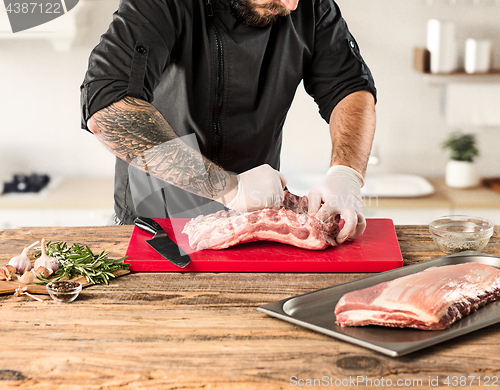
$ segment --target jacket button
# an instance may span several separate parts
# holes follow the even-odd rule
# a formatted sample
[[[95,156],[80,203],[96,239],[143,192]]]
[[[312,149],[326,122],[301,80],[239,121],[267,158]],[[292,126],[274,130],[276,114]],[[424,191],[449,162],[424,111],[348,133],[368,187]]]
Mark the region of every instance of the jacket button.
[[[355,47],[355,45],[353,41],[352,40],[349,42],[351,47],[352,48],[354,49]]]
[[[143,46],[138,46],[136,49],[136,51],[140,54],[145,54],[147,53],[147,49]]]

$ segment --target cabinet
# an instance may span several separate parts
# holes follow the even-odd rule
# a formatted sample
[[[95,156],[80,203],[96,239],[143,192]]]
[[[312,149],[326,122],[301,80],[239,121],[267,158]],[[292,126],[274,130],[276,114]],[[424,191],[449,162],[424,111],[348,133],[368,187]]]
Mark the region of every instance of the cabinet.
[[[64,226],[103,226],[107,224],[111,217],[113,212],[113,208],[46,208],[18,209],[14,208],[12,209],[2,209],[0,215],[0,229],[9,229],[28,226],[32,227],[55,226],[53,227]]]
[[[500,209],[494,209],[484,208],[480,209],[474,208],[457,208],[453,210],[453,214],[460,215],[472,215],[480,217],[487,219],[496,225],[500,225]]]
[[[107,224],[113,213],[113,178],[52,178],[47,188],[36,194],[8,194],[0,196],[0,229],[7,229],[25,226],[102,226]]]
[[[386,208],[382,209],[364,208],[364,214],[366,218],[387,218],[392,219],[395,225],[427,225],[433,220],[446,215],[470,215],[480,217],[487,219],[496,225],[500,225],[500,209],[488,208],[420,208],[416,209],[408,208]]]
[[[416,198],[364,198],[364,213],[366,218],[391,218],[396,225],[427,225],[434,219],[445,215],[456,214],[472,215],[486,218],[496,225],[500,225],[500,194],[484,186],[468,189],[457,189],[448,187],[442,178],[428,179],[435,188],[435,193],[428,196]]]
[[[23,226],[99,226],[106,225],[113,213],[113,178],[63,178],[58,180],[54,178],[46,192],[36,195],[31,194],[0,196],[0,229],[13,228]],[[446,186],[444,179],[428,179],[435,188],[435,194],[417,198],[378,198],[374,197],[364,198],[364,213],[366,218],[391,218],[396,225],[427,225],[432,219],[451,214],[462,214],[478,216],[488,219],[496,225],[500,225],[500,194],[486,187],[479,187],[471,189],[454,189]]]
[[[364,214],[366,218],[387,218],[392,219],[395,225],[427,225],[431,221],[442,216],[453,214],[451,209],[445,208],[385,208],[373,209],[375,208],[364,208]]]

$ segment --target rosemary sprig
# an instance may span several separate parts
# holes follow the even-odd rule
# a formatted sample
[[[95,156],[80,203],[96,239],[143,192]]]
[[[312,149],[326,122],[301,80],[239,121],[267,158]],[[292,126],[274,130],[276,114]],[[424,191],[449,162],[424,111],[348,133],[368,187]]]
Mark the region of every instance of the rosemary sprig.
[[[91,249],[87,246],[82,246],[76,243],[69,247],[66,242],[53,242],[48,241],[46,245],[47,254],[52,257],[58,259],[60,265],[59,268],[50,279],[45,278],[42,276],[36,276],[41,281],[35,284],[43,285],[53,281],[57,281],[65,277],[71,279],[76,276],[84,276],[89,283],[96,284],[102,283],[109,284],[110,279],[115,277],[114,272],[121,269],[127,269],[131,265],[123,261],[128,257],[123,257],[119,259],[110,259],[106,256],[111,252],[102,251],[101,253],[93,253]],[[35,255],[37,258],[40,254]]]

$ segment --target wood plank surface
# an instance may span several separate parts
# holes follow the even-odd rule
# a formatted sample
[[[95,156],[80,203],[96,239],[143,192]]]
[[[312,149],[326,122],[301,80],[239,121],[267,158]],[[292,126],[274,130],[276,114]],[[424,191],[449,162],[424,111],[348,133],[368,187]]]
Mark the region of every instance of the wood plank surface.
[[[0,350],[0,389],[166,389],[315,389],[319,388],[354,389],[394,388],[423,389],[440,387],[485,388],[500,387],[500,323],[403,357],[393,358],[269,317],[255,309],[260,305],[364,277],[369,274],[257,273],[167,273],[132,273],[114,280],[109,286],[98,285],[85,288],[77,300],[69,304],[58,304],[41,294],[42,303],[28,297],[0,296],[2,346]],[[39,239],[72,241],[99,250],[111,250],[110,257],[123,257],[132,231],[131,225],[110,227],[66,228],[25,228],[0,230],[0,262],[6,262],[26,245]],[[404,261],[408,265],[442,256],[430,237],[426,226],[396,226]],[[500,256],[500,229],[496,227],[494,235],[483,252]],[[466,386],[460,386],[460,380],[466,377]],[[450,385],[444,383],[448,376]]]
[[[19,245],[19,241],[6,238],[5,240],[11,241],[13,253],[7,255],[0,252],[0,266],[7,264],[10,259],[22,253],[23,248],[31,244],[44,238],[48,241],[67,241],[70,247],[75,242],[81,245],[88,245],[94,253],[99,253],[103,251],[109,251],[109,249],[101,249],[106,248],[106,244],[98,243],[92,241],[88,244],[80,244],[86,241],[89,237],[73,237],[70,232],[69,235],[64,235],[65,239],[59,239],[60,234],[59,232],[60,228],[32,228],[26,230],[25,234],[22,239],[26,243]],[[12,294],[19,287],[27,287],[27,292],[35,294],[48,294],[44,286],[38,285],[34,283],[27,285],[19,283],[15,278],[11,281],[0,281],[0,294]],[[82,276],[71,278],[82,283],[83,288],[87,287],[91,284]],[[116,278],[128,274],[129,270],[119,270],[114,272]],[[114,252],[108,255],[109,258],[120,258],[125,255],[119,256]],[[2,232],[14,232],[19,231],[22,229],[9,229]],[[33,242],[26,241],[34,234]]]
[[[45,284],[36,284],[40,282],[36,279],[33,283],[27,284],[20,283],[18,279],[12,278],[14,279],[9,281],[5,280],[0,281],[0,295],[7,294],[12,294],[19,288],[20,288],[29,293],[34,294],[43,294],[48,295]],[[80,282],[82,285],[82,289],[95,284],[88,281],[85,276],[76,276],[71,278],[71,280]],[[128,274],[131,271],[127,270],[118,270],[114,272],[115,278]],[[63,278],[62,280],[67,280],[67,278]]]

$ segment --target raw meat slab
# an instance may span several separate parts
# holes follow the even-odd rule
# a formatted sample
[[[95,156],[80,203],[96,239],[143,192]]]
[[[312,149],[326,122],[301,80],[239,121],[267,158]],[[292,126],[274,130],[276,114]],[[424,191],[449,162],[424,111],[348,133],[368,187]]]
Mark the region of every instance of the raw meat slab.
[[[377,274],[350,282],[333,286],[266,304],[256,309],[276,318],[292,323],[323,334],[391,356],[402,356],[491,325],[500,322],[500,301],[490,303],[484,307],[458,321],[446,330],[430,331],[408,328],[397,328],[377,326],[353,327],[341,327],[335,324],[336,318],[333,309],[343,295],[349,292],[365,288],[400,277],[413,274],[434,266],[441,266],[465,263],[472,261],[493,266],[500,269],[500,257],[474,252],[464,252],[427,261]],[[454,344],[447,344],[447,349],[453,350]],[[461,343],[459,339],[455,343]]]
[[[266,242],[262,241],[242,244],[221,250],[208,250],[192,252],[185,234],[180,233],[188,219],[155,219],[181,248],[190,254],[191,263],[183,269],[177,267],[165,259],[150,247],[145,241],[151,239],[152,235],[135,227],[132,234],[127,251],[127,263],[131,264],[130,270],[134,271],[227,272],[380,272],[402,267],[403,261],[393,222],[389,219],[367,219],[367,229],[360,239],[318,251],[302,249],[292,246],[275,242]]]
[[[486,265],[472,262],[463,264],[429,268],[421,272],[378,284],[367,288],[350,292],[341,297],[335,308],[336,324],[342,326],[356,326],[377,325],[393,327],[408,327],[426,330],[439,330],[446,329],[452,324],[483,306],[500,298],[500,269]]]

